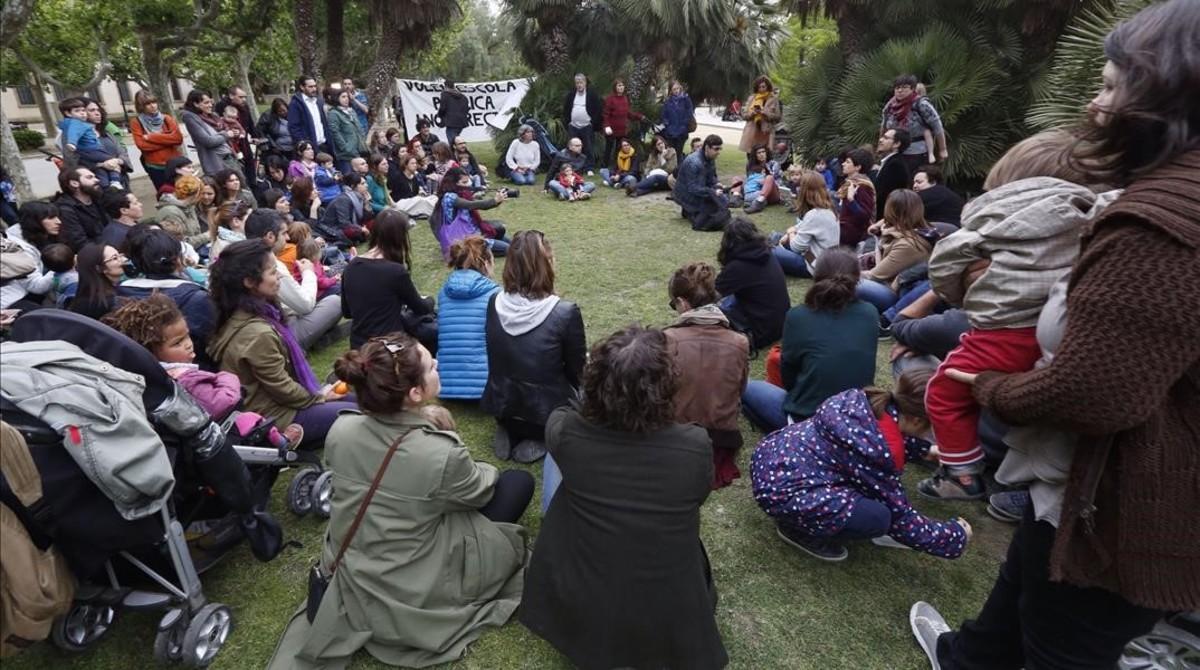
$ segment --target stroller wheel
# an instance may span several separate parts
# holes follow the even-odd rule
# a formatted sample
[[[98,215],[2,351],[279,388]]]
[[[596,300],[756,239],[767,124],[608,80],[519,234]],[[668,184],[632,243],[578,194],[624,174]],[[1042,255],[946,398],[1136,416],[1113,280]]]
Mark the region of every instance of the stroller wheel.
[[[230,609],[224,605],[216,603],[210,603],[199,610],[188,625],[183,636],[183,662],[192,667],[207,667],[214,659],[225,642],[232,627],[232,618]]]
[[[178,662],[183,657],[183,639],[187,626],[187,621],[181,609],[173,609],[164,616],[155,638],[153,652],[156,659],[162,663]]]
[[[321,469],[317,467],[306,467],[297,472],[288,487],[287,502],[289,509],[298,516],[304,516],[312,512],[317,481],[321,473]]]
[[[331,471],[324,471],[319,475],[314,484],[312,490],[312,509],[315,514],[321,518],[328,519],[331,513],[333,484]]]
[[[75,602],[68,613],[54,621],[51,630],[51,639],[58,648],[71,652],[82,652],[94,644],[108,633],[116,617],[116,610],[111,606],[91,603]]]
[[[1138,638],[1129,643],[1117,665],[1119,670],[1164,670],[1200,668],[1200,640],[1186,631],[1161,621],[1149,634]]]

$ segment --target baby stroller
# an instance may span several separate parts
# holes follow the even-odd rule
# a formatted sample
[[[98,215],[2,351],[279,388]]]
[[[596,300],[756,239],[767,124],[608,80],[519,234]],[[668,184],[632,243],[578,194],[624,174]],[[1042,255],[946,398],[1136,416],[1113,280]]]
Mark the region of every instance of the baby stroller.
[[[1151,632],[1132,641],[1127,647],[1117,666],[1118,670],[1163,670],[1200,668],[1200,613],[1193,612],[1176,614],[1159,622]]]
[[[215,563],[244,536],[260,561],[272,558],[282,548],[282,531],[262,505],[274,472],[264,467],[251,474],[226,435],[172,380],[148,351],[114,330],[80,315],[56,310],[40,310],[17,319],[12,328],[12,341],[0,346],[9,365],[29,346],[55,340],[74,345],[83,353],[141,377],[145,383],[142,399],[150,424],[160,440],[175,483],[157,511],[134,517],[119,512],[113,502],[69,452],[80,429],[69,425],[55,428],[27,411],[13,374],[0,378],[0,415],[22,435],[42,480],[44,496],[36,508],[18,512],[28,531],[50,539],[63,556],[79,583],[71,609],[51,626],[51,641],[64,650],[79,652],[91,647],[107,634],[122,610],[163,611],[153,648],[156,658],[201,667],[209,665],[224,644],[233,624],[229,606],[207,601],[198,576]]]

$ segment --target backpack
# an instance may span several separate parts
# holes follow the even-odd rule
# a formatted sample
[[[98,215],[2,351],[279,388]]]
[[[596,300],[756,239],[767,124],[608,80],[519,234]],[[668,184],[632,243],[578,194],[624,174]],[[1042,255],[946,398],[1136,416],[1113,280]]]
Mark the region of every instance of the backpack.
[[[7,423],[0,422],[0,544],[3,548],[0,558],[0,657],[8,657],[49,636],[53,620],[70,609],[74,598],[75,582],[63,556],[54,548],[38,522],[43,494],[41,480],[25,440],[19,432]]]

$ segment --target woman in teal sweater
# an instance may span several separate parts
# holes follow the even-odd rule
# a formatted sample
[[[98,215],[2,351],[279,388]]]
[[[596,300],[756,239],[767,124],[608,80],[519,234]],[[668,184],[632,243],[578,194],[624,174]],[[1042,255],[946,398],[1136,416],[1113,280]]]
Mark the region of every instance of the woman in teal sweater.
[[[370,198],[370,205],[374,214],[378,214],[394,204],[387,187],[387,180],[389,167],[388,158],[380,154],[372,154],[368,159],[369,172],[366,181]]]
[[[743,411],[751,422],[767,434],[787,426],[790,420],[802,420],[812,416],[825,400],[847,389],[865,387],[874,384],[876,353],[878,338],[878,315],[873,306],[856,298],[855,291],[861,273],[856,256],[845,249],[832,249],[819,256],[814,268],[814,283],[806,293],[804,304],[788,310],[783,330],[781,364],[782,388],[765,381],[751,381],[741,396]]]

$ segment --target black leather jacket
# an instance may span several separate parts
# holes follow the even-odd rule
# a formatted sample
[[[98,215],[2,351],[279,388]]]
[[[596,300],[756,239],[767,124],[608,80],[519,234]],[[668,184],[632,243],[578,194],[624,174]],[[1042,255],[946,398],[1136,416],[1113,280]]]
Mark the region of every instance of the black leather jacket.
[[[586,356],[586,343],[581,310],[573,303],[561,299],[541,324],[529,331],[517,336],[509,335],[502,327],[495,305],[497,294],[489,300],[485,330],[488,356],[488,379],[481,401],[481,410],[498,418],[517,419],[536,425],[544,425],[553,410],[568,403],[576,397]]]

